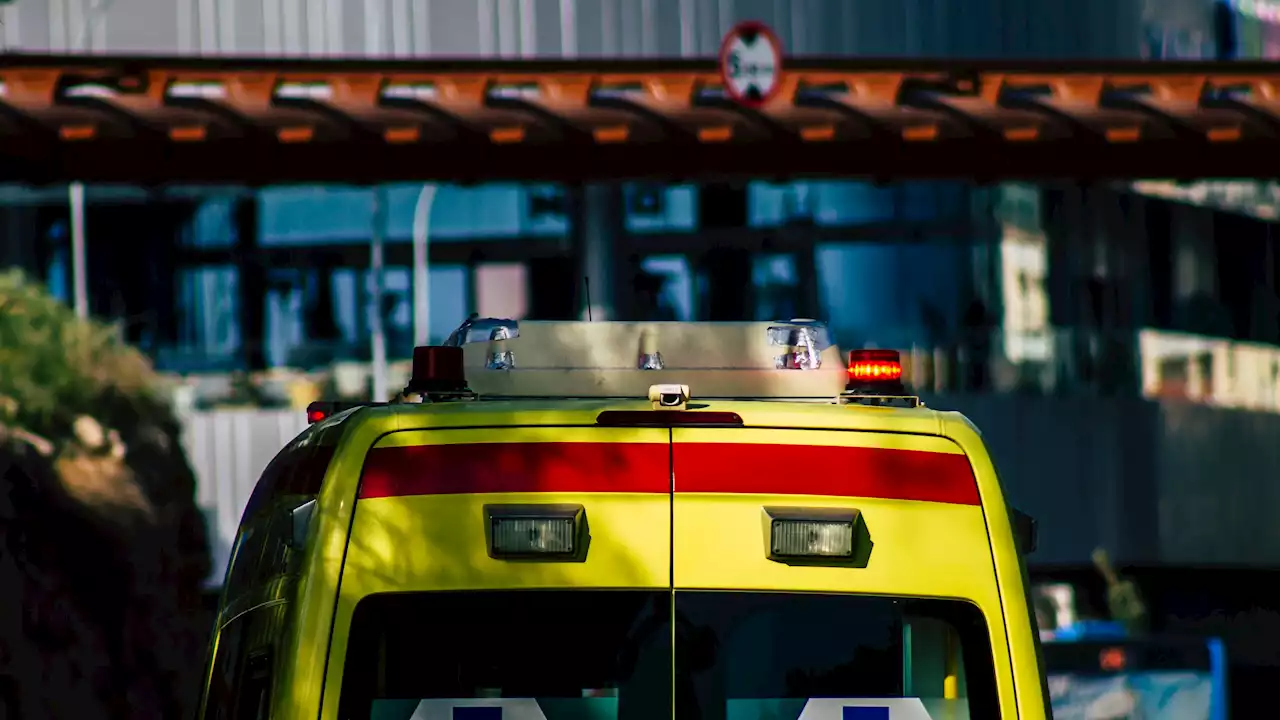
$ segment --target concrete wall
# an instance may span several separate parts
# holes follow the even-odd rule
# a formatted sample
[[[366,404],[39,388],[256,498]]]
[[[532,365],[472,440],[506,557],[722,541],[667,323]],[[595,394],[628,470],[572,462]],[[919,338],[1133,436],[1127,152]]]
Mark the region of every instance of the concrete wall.
[[[929,400],[930,406],[962,410],[981,428],[1012,503],[1040,520],[1040,550],[1030,559],[1039,564],[1086,563],[1093,547],[1104,544],[1120,563],[1280,564],[1280,524],[1274,522],[1274,509],[1280,506],[1280,415],[1131,400],[1025,397],[1012,395],[952,396]],[[306,426],[301,413],[286,411],[220,411],[192,414],[187,418],[185,445],[199,478],[198,501],[208,517],[219,579],[242,509],[260,473],[278,450]]]
[[[935,404],[964,411],[981,429],[1000,470],[1010,502],[1040,519],[1040,549],[1032,559],[1036,563],[1082,563],[1095,545],[1104,545],[1123,563],[1280,565],[1280,528],[1272,518],[1280,498],[1280,451],[1274,439],[1280,436],[1280,415],[1204,407],[1184,403],[1092,398],[1040,398],[1009,396],[949,397]]]

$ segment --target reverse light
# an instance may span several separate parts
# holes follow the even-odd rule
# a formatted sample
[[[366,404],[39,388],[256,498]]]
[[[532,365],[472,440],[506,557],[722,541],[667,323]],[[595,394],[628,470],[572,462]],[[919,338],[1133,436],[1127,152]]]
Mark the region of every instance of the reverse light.
[[[811,560],[844,561],[853,560],[857,549],[857,529],[861,516],[858,510],[837,510],[821,508],[806,509],[794,508],[764,508],[768,524],[768,558],[780,562]]]
[[[531,559],[564,560],[581,559],[584,548],[579,539],[582,535],[585,513],[581,505],[549,505],[485,505],[487,543],[490,557],[497,559]]]

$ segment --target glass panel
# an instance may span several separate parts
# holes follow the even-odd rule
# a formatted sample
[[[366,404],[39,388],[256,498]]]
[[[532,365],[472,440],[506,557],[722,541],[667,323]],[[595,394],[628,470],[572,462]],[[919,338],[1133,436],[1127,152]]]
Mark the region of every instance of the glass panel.
[[[689,321],[693,315],[693,280],[687,257],[672,255],[645,257],[641,264],[641,270],[653,279],[646,287],[638,288],[637,317],[643,320],[666,320]]]
[[[445,242],[477,238],[505,238],[527,236],[563,236],[567,229],[567,220],[562,212],[534,202],[534,198],[561,194],[560,186],[548,184],[528,185],[504,183],[489,183],[476,186],[437,185],[432,193],[422,184],[393,184],[385,186],[386,218],[385,236],[388,243],[406,243],[413,237],[416,214],[426,212],[428,236],[431,242]],[[261,243],[266,246],[301,246],[368,242],[371,231],[373,191],[368,188],[333,186],[293,186],[269,188],[261,191]]]
[[[470,311],[469,295],[471,278],[469,268],[459,265],[439,265],[431,268],[429,272],[429,301],[430,343],[441,343],[467,317]],[[422,343],[420,339],[415,338],[415,342]]]
[[[527,314],[528,306],[527,267],[522,263],[488,263],[477,266],[475,273],[477,311],[481,317],[523,319]]]
[[[869,708],[891,708],[919,717],[921,708],[933,717],[999,718],[999,712],[990,645],[984,620],[976,606],[960,601],[908,600],[868,596],[776,593],[678,592],[676,598],[676,716],[708,720],[798,719],[808,706],[808,717],[859,717],[857,707],[869,717],[886,717],[889,711]]]
[[[799,316],[798,309],[799,291],[795,257],[790,254],[766,254],[753,257],[752,280],[756,293],[755,320],[771,321],[792,319]]]
[[[1215,676],[1217,672],[1207,642],[1190,640],[1176,640],[1097,642],[1050,642],[1043,645],[1054,714],[1058,717],[1102,717],[1100,710],[1107,708],[1106,717],[1213,718],[1214,695],[1222,692]]]
[[[549,720],[659,720],[670,715],[671,660],[670,593],[663,591],[576,591],[545,591],[396,594],[364,598],[356,608],[352,623],[339,710],[342,720],[404,720],[421,716],[460,717],[455,708],[470,708],[473,717],[502,717],[502,709],[521,718],[544,716]]]
[[[667,186],[655,183],[632,183],[624,186],[624,196],[626,203],[625,221],[627,231],[633,233],[663,233],[689,231],[696,227],[696,187],[689,185]]]

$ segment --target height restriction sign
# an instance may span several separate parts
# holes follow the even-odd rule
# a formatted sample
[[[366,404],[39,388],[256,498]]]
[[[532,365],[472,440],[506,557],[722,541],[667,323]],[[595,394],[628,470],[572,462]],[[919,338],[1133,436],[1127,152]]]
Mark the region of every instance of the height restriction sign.
[[[776,34],[764,24],[756,21],[746,21],[732,27],[722,41],[719,58],[721,76],[726,93],[734,100],[749,107],[760,107],[779,91],[783,60],[782,44]]]

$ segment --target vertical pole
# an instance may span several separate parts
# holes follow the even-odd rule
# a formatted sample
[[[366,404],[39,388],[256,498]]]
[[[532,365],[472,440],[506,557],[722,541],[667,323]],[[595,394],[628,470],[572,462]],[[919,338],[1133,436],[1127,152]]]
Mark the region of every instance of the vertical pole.
[[[372,363],[372,401],[377,402],[385,402],[389,399],[387,385],[387,353],[383,311],[384,235],[386,227],[386,206],[384,189],[380,186],[375,186],[372,195],[372,217],[370,259],[370,302],[372,306],[369,320],[371,335]]]
[[[85,189],[83,183],[74,182],[69,185],[70,231],[72,262],[73,307],[77,317],[83,319],[88,318],[89,312],[87,282],[87,263],[85,229]]]
[[[424,185],[416,202],[412,232],[412,255],[413,339],[416,346],[430,344],[429,246],[430,217],[437,191],[436,185]]]

